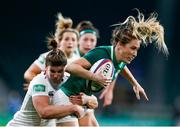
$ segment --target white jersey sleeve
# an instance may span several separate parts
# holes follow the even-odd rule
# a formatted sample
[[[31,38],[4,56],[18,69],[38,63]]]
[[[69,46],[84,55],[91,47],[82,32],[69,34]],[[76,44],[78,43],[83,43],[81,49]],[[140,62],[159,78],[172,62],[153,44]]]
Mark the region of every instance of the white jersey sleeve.
[[[34,63],[35,64],[42,70],[45,70],[45,62],[47,54],[51,51],[49,51],[47,52],[42,54],[38,57],[39,58],[35,60]]]
[[[48,96],[50,92],[51,93],[55,93],[56,90],[52,87],[47,78],[44,77],[46,77],[43,72],[34,77],[33,79],[30,83],[29,87],[20,110],[17,112],[16,113],[11,121],[8,122],[7,127],[16,127],[33,126],[40,126],[41,122],[41,119],[38,114],[33,104],[32,99],[35,96]]]
[[[40,74],[33,79],[30,83],[30,87],[31,91],[30,92],[32,93],[30,93],[32,97],[37,96],[48,96],[49,92],[50,91],[54,91],[54,90],[47,79],[43,72],[40,73],[42,74]]]

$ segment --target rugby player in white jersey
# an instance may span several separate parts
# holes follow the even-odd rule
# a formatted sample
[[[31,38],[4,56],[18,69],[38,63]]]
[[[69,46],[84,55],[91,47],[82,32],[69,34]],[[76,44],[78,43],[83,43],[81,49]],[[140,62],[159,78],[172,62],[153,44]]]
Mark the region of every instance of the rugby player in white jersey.
[[[49,52],[46,58],[46,67],[44,72],[42,72],[35,77],[33,79],[30,83],[29,87],[20,110],[16,112],[12,120],[8,122],[7,127],[13,126],[41,126],[42,118],[43,120],[45,119],[50,120],[56,118],[60,118],[64,119],[68,116],[68,124],[64,124],[70,126],[77,126],[78,124],[77,117],[81,117],[84,113],[84,109],[80,106],[71,104],[67,105],[53,105],[53,101],[51,96],[57,91],[63,79],[64,73],[64,67],[66,66],[67,62],[66,56],[64,54],[61,50],[57,49],[58,50],[53,50]],[[54,126],[55,124],[55,123],[51,125],[49,126]]]

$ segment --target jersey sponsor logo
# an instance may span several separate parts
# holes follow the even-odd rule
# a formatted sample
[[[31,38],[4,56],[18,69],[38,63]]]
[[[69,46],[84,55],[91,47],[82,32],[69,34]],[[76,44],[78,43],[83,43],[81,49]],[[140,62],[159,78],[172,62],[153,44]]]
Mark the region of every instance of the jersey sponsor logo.
[[[36,92],[45,92],[45,85],[41,84],[37,84],[33,86],[33,91]]]

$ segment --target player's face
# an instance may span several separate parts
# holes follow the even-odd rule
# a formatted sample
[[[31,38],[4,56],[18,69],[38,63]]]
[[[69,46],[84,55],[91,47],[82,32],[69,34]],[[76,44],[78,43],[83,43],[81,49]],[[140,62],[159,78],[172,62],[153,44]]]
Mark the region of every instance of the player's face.
[[[66,66],[47,66],[46,69],[46,74],[48,78],[50,81],[51,82],[54,84],[59,85],[61,82],[63,78],[64,74],[64,67]]]
[[[128,43],[127,44],[117,43],[115,50],[116,50],[115,55],[116,53],[116,57],[118,61],[118,62],[122,61],[128,64],[130,64],[133,59],[135,59],[135,58],[137,55],[137,53],[140,47],[141,41],[137,39],[133,39],[135,40],[132,40]]]
[[[95,48],[95,47],[97,43],[97,38],[94,34],[90,33],[86,33],[82,35],[79,40],[79,49],[82,54],[85,54],[89,51]]]
[[[70,54],[70,53],[74,52],[77,47],[77,42],[78,44],[77,40],[78,42],[77,37],[77,35],[73,32],[65,32],[63,35],[62,39],[59,43],[60,49],[66,53],[66,54]]]

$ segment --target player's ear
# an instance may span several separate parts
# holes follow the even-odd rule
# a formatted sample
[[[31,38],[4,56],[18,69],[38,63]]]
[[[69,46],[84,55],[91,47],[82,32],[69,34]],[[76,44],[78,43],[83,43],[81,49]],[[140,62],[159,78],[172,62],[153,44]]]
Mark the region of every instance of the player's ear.
[[[116,45],[119,46],[123,46],[124,44],[119,41],[118,41]]]
[[[124,44],[119,41],[118,41],[116,45],[118,50],[120,50],[126,45]]]

